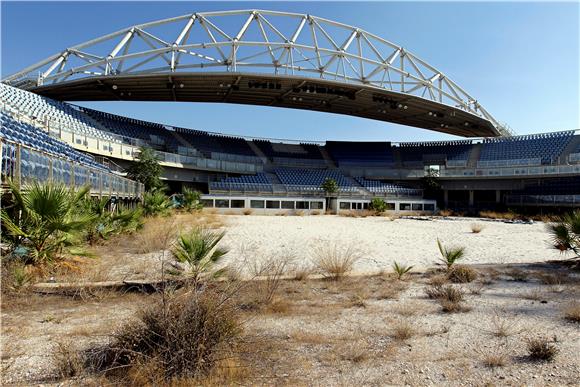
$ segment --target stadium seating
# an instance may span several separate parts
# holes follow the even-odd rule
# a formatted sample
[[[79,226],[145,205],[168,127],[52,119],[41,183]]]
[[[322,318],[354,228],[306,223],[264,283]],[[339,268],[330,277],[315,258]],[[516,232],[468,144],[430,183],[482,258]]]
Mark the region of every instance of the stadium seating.
[[[218,182],[210,182],[210,190],[224,190],[247,191],[272,191],[272,182],[266,173],[258,173],[254,175],[244,175],[237,177],[230,177]]]
[[[246,140],[242,138],[215,134],[201,131],[183,128],[175,128],[175,131],[196,149],[209,158],[215,153],[238,155],[250,157],[257,159],[256,155],[248,144]]]
[[[315,144],[293,144],[273,142],[266,140],[253,140],[253,142],[271,161],[280,163],[281,164],[309,164],[319,166],[324,166],[325,162],[320,151],[320,148]]]
[[[403,163],[410,162],[416,162],[445,161],[449,160],[458,161],[467,161],[472,148],[471,140],[461,140],[459,141],[431,142],[419,143],[421,142],[401,143],[399,146],[399,150]]]
[[[62,157],[100,170],[109,171],[104,165],[96,162],[89,156],[76,150],[67,144],[51,136],[46,132],[41,129],[26,123],[19,122],[9,115],[0,111],[0,118],[2,123],[0,129],[0,137],[9,141],[20,144],[25,145],[37,150],[43,151],[52,155]]]
[[[331,141],[327,141],[325,147],[330,154],[339,166],[358,165],[368,165],[372,164],[381,165],[389,165],[393,164],[393,156],[390,143],[386,142],[353,142]]]
[[[279,180],[290,190],[302,190],[306,188],[323,191],[320,187],[327,178],[333,179],[336,181],[341,192],[353,192],[357,191],[357,184],[353,180],[346,177],[338,169],[300,169],[278,168],[275,169],[275,173]]]
[[[2,100],[12,106],[16,107],[30,117],[42,121],[49,121],[49,126],[53,125],[61,125],[77,133],[83,134],[110,141],[115,139],[110,133],[103,131],[101,126],[82,111],[72,105],[51,99],[0,83],[0,95]]]
[[[416,196],[420,196],[422,193],[422,191],[418,189],[407,188],[399,185],[387,183],[375,180],[369,180],[362,177],[355,177],[354,179],[361,185],[370,192],[374,194],[385,195],[397,195]]]
[[[548,164],[556,161],[571,140],[574,132],[568,131],[566,132],[561,132],[520,136],[505,138],[484,139],[479,160],[485,162],[507,160],[527,160],[538,159],[543,164]],[[495,163],[485,163],[486,166],[493,166]]]

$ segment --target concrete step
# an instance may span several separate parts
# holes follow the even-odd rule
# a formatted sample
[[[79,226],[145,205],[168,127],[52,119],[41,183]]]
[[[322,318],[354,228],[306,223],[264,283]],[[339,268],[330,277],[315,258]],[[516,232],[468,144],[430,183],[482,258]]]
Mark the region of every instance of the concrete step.
[[[323,146],[319,146],[320,153],[321,153],[326,163],[329,168],[336,168],[337,166],[336,164],[328,152]]]
[[[480,143],[472,146],[472,148],[469,157],[467,161],[467,166],[470,167],[477,167],[477,161],[479,160],[481,152],[482,144]]]

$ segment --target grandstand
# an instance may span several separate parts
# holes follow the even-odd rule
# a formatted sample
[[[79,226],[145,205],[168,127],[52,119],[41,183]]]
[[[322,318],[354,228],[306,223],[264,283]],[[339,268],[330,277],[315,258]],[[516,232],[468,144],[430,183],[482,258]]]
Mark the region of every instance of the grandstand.
[[[435,211],[435,205],[465,209],[536,205],[569,206],[579,202],[580,136],[573,131],[517,136],[498,123],[473,97],[438,70],[402,48],[357,28],[312,16],[277,12],[276,16],[300,27],[286,42],[301,42],[301,50],[327,53],[328,63],[314,70],[251,55],[238,69],[235,55],[231,64],[207,55],[196,55],[191,64],[179,60],[166,67],[147,67],[152,58],[180,51],[180,45],[132,54],[127,41],[143,38],[133,27],[67,49],[4,79],[0,87],[2,117],[2,178],[49,180],[58,179],[73,185],[89,182],[99,194],[111,192],[114,187],[131,185],[131,196],[140,188],[98,162],[93,157],[106,158],[124,169],[143,145],[154,149],[164,169],[164,178],[174,192],[188,185],[204,191],[206,204],[221,208],[290,209],[364,209],[374,197],[383,197],[394,211]],[[412,126],[472,138],[452,141],[412,142],[361,142],[329,140],[323,143],[249,138],[155,123],[81,107],[65,101],[83,100],[196,101],[266,105],[353,115]],[[328,65],[346,55],[358,55],[347,48],[321,47],[322,42],[308,41],[301,28],[309,21],[322,30],[332,25],[371,49],[359,60],[369,67],[369,74],[331,72]],[[216,23],[231,14],[251,16],[234,41],[222,36],[210,43],[223,48],[243,42],[237,49],[279,49],[264,35],[244,42],[247,25],[270,18],[269,11],[245,10],[187,15],[137,26],[154,38],[152,27],[209,17]],[[321,184],[328,178],[338,183],[338,192],[325,201]],[[83,66],[73,68],[67,59],[81,54],[94,58]],[[424,192],[425,178],[435,176],[442,189]],[[114,53],[93,51],[106,42],[115,43]],[[133,54],[142,58],[137,66],[122,66]],[[402,79],[399,83],[379,81],[392,73]],[[400,58],[391,65],[381,65],[386,57]],[[191,42],[203,53],[207,42]],[[198,28],[200,23],[190,23],[188,29]],[[158,41],[177,41],[172,36]],[[389,55],[374,57],[381,50]],[[204,70],[211,64],[211,74]]]

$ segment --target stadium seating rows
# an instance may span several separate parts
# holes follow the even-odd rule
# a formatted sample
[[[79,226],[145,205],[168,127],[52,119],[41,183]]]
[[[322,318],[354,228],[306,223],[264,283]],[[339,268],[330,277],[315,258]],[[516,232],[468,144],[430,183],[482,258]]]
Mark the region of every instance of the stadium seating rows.
[[[482,161],[521,159],[532,159],[536,158],[541,159],[541,164],[548,164],[556,161],[571,140],[574,133],[573,131],[567,131],[561,132],[511,137],[509,138],[503,138],[485,139],[482,145],[480,157],[481,162]]]
[[[28,124],[17,121],[12,117],[4,112],[0,112],[1,125],[0,128],[0,137],[12,142],[21,144],[57,156],[64,157],[70,160],[98,169],[105,171],[110,171],[103,165],[96,162],[89,156],[76,150],[67,144],[51,136],[41,129]]]
[[[381,181],[373,180],[369,180],[362,177],[355,177],[354,179],[362,186],[370,192],[374,194],[393,194],[416,195],[421,195],[423,191],[416,189],[408,188],[398,185],[387,183]]]
[[[388,165],[393,163],[393,158],[391,144],[387,142],[353,142],[327,141],[325,146],[329,153],[338,164],[339,166],[343,165],[362,164],[371,164]]]
[[[462,140],[460,141],[417,143],[402,143],[399,148],[400,155],[403,162],[414,161],[425,161],[437,159],[439,158],[445,160],[468,160],[472,147],[471,141],[467,140]]]

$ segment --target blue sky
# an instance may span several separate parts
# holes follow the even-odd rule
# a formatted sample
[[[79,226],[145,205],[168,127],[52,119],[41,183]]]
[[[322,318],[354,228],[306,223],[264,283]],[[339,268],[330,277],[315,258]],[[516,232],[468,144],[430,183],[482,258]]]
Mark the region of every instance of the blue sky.
[[[481,102],[484,107],[499,120],[507,123],[520,134],[580,128],[579,30],[580,6],[578,2],[557,3],[451,2],[358,2],[142,2],[3,2],[1,6],[2,77],[15,72],[65,48],[134,24],[195,12],[220,10],[258,8],[311,14],[359,27],[400,45],[445,73]],[[313,140],[329,139],[411,141],[453,138],[439,133],[359,118],[298,110],[225,104],[108,102],[82,104],[98,109],[148,120],[204,130],[252,136]]]

